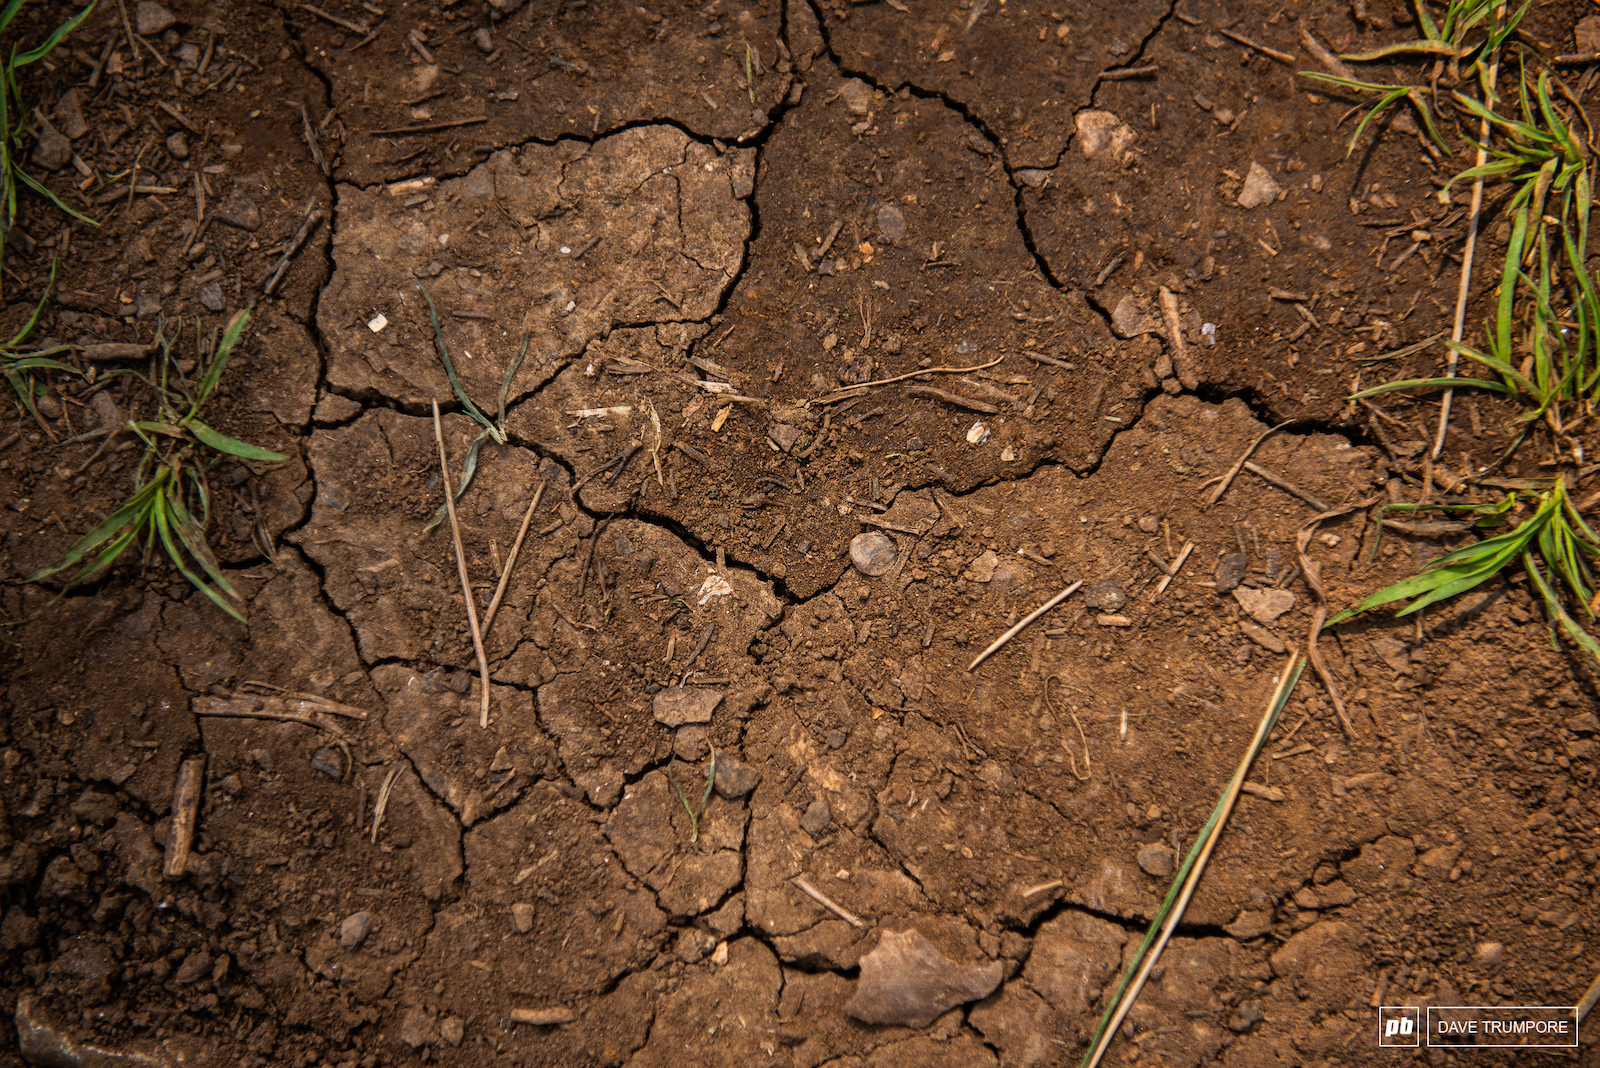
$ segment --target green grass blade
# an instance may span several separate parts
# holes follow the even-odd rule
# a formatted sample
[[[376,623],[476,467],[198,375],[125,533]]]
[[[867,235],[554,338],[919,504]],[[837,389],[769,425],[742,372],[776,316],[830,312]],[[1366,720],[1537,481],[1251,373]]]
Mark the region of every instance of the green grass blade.
[[[191,418],[186,425],[195,438],[211,449],[249,460],[264,462],[279,462],[289,459],[286,455],[221,434],[199,420]]]
[[[1511,389],[1502,384],[1479,379],[1457,377],[1453,378],[1441,377],[1437,378],[1401,380],[1369,388],[1351,395],[1348,399],[1355,400],[1397,391],[1415,389],[1479,388],[1502,393],[1512,393]]]
[[[128,525],[134,522],[142,511],[146,510],[164,485],[168,475],[167,468],[162,473],[143,487],[70,548],[64,556],[54,564],[28,577],[26,582],[39,582],[73,566]]]
[[[189,583],[242,623],[247,621],[244,616],[224,599],[223,595],[206,583],[187,566],[178,545],[174,540],[171,528],[172,521],[169,517],[164,503],[166,499],[162,498],[155,505],[153,511],[158,536],[174,566]]]
[[[496,424],[503,427],[506,416],[506,406],[510,388],[515,377],[523,365],[530,341],[530,333],[523,332],[519,349],[504,378],[499,392],[496,413]],[[496,438],[497,443],[505,444],[502,434]]]
[[[1525,571],[1541,597],[1553,629],[1558,628],[1572,643],[1589,656],[1592,662],[1600,665],[1600,644],[1565,611],[1551,586],[1545,580],[1531,554],[1526,554],[1522,560]]]
[[[12,160],[9,165],[14,176],[26,185],[44,196],[61,211],[87,224],[98,227],[98,221],[74,209],[61,200],[53,191],[23,170]],[[14,209],[10,212],[14,217]]]
[[[454,497],[455,503],[459,503],[465,495],[474,477],[481,448],[486,437],[490,436],[492,430],[486,429],[474,439],[463,465],[462,475]],[[424,527],[424,534],[429,533],[439,525],[448,514],[447,505],[441,505],[433,517]]]
[[[35,306],[29,318],[12,338],[2,347],[8,349],[18,346],[30,336],[53,290],[57,275],[57,260],[52,256],[50,275],[45,289]]]
[[[237,598],[237,593],[228,581],[206,540],[204,530],[184,504],[178,485],[175,481],[169,488],[166,497],[167,506],[171,516],[172,528],[192,558],[200,564],[204,571],[228,597]]]
[[[60,43],[63,38],[77,28],[94,10],[99,0],[92,0],[89,5],[55,30],[45,42],[35,48],[14,56],[11,63],[13,69],[31,64],[54,50]],[[0,28],[5,24],[0,21]]]
[[[436,344],[446,371],[448,381],[455,394],[462,403],[467,414],[486,429],[491,429],[494,425],[478,408],[466,394],[460,382],[447,348],[437,311],[427,287],[419,282],[418,285],[422,292],[428,305],[435,334]]]
[[[1307,661],[1297,654],[1288,666],[1247,751],[1178,870],[1139,947],[1129,960],[1088,1043],[1080,1068],[1092,1068],[1102,1058],[1109,1034],[1121,1022],[1130,989],[1146,965],[1146,958],[1159,935],[1164,945],[1172,930],[1161,930],[1180,918],[1213,847],[1219,828],[1230,812],[1250,768],[1259,755],[1303,673]]]
[[[1351,62],[1369,62],[1383,59],[1398,55],[1440,55],[1452,58],[1458,56],[1458,49],[1444,41],[1420,40],[1388,45],[1369,52],[1361,53],[1341,54],[1340,59]]]
[[[239,311],[229,323],[218,343],[217,351],[206,370],[188,416],[193,419],[215,390],[236,346],[240,340],[254,306]]]

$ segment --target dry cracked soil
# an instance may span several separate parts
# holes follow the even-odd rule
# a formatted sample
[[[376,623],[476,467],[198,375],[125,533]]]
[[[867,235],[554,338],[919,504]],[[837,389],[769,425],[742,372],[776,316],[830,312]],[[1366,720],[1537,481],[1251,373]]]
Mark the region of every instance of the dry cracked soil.
[[[1450,325],[1468,209],[1451,167],[1394,125],[1347,155],[1349,101],[1306,79],[1308,38],[1345,52],[1415,35],[1414,10],[1393,2],[894,0],[130,2],[101,7],[27,82],[38,143],[26,163],[94,226],[28,196],[7,243],[3,316],[14,329],[57,271],[35,338],[82,347],[38,407],[0,415],[0,608],[0,997],[17,1024],[0,1035],[0,1065],[507,1065],[1040,1066],[1076,1063],[1112,984],[1254,732],[1260,712],[1317,611],[1296,538],[1341,607],[1456,544],[1424,527],[1374,540],[1361,510],[1494,462],[1510,408],[1464,397],[1440,462],[1423,469],[1437,399],[1350,405],[1352,384],[1432,374],[1438,351],[1410,348]],[[1421,618],[1346,623],[1320,642],[1351,722],[1309,673],[1294,693],[1174,940],[1111,1051],[1112,1064],[1251,1067],[1398,1062],[1376,1047],[1376,1006],[1575,1004],[1599,969],[1596,689],[1586,667],[1552,646],[1524,582],[1496,581]],[[57,559],[130,492],[142,449],[119,427],[150,412],[151,342],[176,337],[173,366],[189,374],[243,307],[254,311],[206,418],[287,461],[211,467],[208,535],[249,623],[229,618],[153,550],[72,591],[18,581]],[[489,720],[448,525],[428,527],[473,448],[477,471],[456,510],[479,614],[516,553],[485,647]],[[1568,51],[1582,2],[1535,7],[1526,32]],[[973,671],[968,663],[1009,625],[1076,580],[1086,585]],[[486,437],[448,381],[435,331],[495,435]],[[1268,429],[1246,470],[1208,507],[1218,480]],[[1495,1055],[1429,1050],[1430,1064],[1497,1063]],[[1473,284],[1475,323],[1495,282],[1485,256]],[[1483,221],[1488,247],[1505,241],[1496,201]],[[37,34],[65,4],[25,12]],[[440,476],[432,403],[452,469]]]

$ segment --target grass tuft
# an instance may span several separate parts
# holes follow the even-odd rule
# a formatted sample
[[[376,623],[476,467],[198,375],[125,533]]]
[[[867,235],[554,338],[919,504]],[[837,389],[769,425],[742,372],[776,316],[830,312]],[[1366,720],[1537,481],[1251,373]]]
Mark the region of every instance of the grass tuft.
[[[288,459],[282,454],[226,436],[200,420],[201,411],[215,391],[248,320],[250,309],[243,310],[231,321],[196,384],[189,381],[173,356],[174,339],[163,338],[164,323],[158,326],[157,342],[162,354],[159,380],[151,381],[132,371],[111,372],[136,376],[152,388],[158,401],[155,419],[130,421],[124,426],[146,445],[135,473],[135,492],[53,564],[28,577],[28,582],[41,582],[76,568],[62,591],[101,576],[135,543],[144,543],[146,558],[158,544],[185,579],[240,622],[247,622],[236,604],[240,597],[224,575],[206,538],[210,501],[208,474],[226,454],[248,463],[274,463]]]

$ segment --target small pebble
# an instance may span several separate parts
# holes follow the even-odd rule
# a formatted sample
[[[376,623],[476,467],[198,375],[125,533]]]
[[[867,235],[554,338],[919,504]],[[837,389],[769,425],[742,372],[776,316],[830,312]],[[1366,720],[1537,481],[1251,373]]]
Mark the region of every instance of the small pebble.
[[[461,1018],[454,1016],[449,1016],[440,1021],[439,1027],[441,1038],[452,1047],[458,1047],[464,1039],[465,1023]]]
[[[1141,531],[1152,534],[1158,532],[1160,528],[1160,522],[1159,518],[1153,515],[1144,515],[1138,521],[1138,525]]]
[[[188,159],[190,152],[187,137],[183,131],[177,131],[166,138],[166,146],[169,153],[174,159],[181,160]]]
[[[811,803],[800,820],[800,826],[806,833],[814,838],[819,836],[827,830],[831,824],[831,812],[825,800],[818,798]]]
[[[532,929],[535,913],[534,905],[524,902],[518,902],[511,905],[511,914],[513,927],[519,934],[528,934]]]
[[[200,288],[198,298],[201,304],[208,310],[215,313],[221,312],[225,306],[225,299],[221,287],[215,283],[210,283]]]
[[[1174,852],[1171,847],[1160,843],[1154,843],[1143,847],[1138,851],[1137,860],[1140,868],[1152,877],[1161,878],[1170,877],[1174,869]]]
[[[363,943],[371,929],[373,922],[373,916],[370,912],[362,910],[347,916],[340,925],[339,934],[341,945],[347,949],[356,949]]]
[[[311,767],[317,771],[333,779],[337,780],[343,778],[343,767],[338,752],[330,747],[321,747],[313,754],[310,760]]]
[[[895,545],[888,537],[881,533],[873,531],[857,535],[850,543],[849,552],[852,563],[861,574],[870,577],[877,577],[888,573],[894,566],[896,555]]]
[[[729,756],[719,756],[715,773],[714,787],[718,795],[727,800],[737,800],[751,793],[759,783],[761,774],[736,758]]]
[[[171,11],[153,0],[140,0],[135,9],[135,32],[142,36],[147,36],[161,33],[175,24],[177,20]]]
[[[473,33],[473,41],[481,51],[487,54],[494,51],[494,45],[491,33],[487,28],[481,27]]]
[[[1233,553],[1223,557],[1216,566],[1214,573],[1216,593],[1221,594],[1228,593],[1237,588],[1248,569],[1248,558],[1242,553]]]
[[[1126,603],[1126,597],[1117,582],[1111,578],[1084,586],[1082,594],[1085,606],[1098,611],[1115,612]]]

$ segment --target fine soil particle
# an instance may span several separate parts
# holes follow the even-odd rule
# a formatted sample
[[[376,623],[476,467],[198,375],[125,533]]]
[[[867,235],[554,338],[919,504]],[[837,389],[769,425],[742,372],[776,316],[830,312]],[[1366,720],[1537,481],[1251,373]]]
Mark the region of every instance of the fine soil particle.
[[[25,164],[95,227],[27,194],[6,241],[4,325],[14,333],[57,271],[33,341],[79,346],[36,407],[0,418],[5,643],[0,704],[0,942],[8,1051],[31,1063],[682,1065],[1044,1066],[1077,1063],[1116,978],[1246,748],[1278,674],[1319,613],[1295,540],[1318,512],[1416,497],[1504,451],[1510,404],[1461,395],[1445,456],[1424,467],[1435,407],[1387,396],[1381,417],[1346,403],[1353,384],[1436,374],[1437,349],[1408,349],[1448,326],[1465,230],[1465,194],[1397,122],[1349,155],[1348,100],[1295,74],[1316,67],[1301,31],[1348,52],[1412,36],[1416,12],[1397,4],[1029,6],[726,0],[705,4],[198,4],[103,6],[23,86],[41,121]],[[1370,1060],[1377,1004],[1575,1004],[1595,975],[1600,707],[1584,665],[1554,650],[1525,583],[1498,580],[1415,618],[1363,617],[1320,641],[1351,725],[1309,673],[1292,696],[1175,936],[1113,1049],[1168,1065],[1348,1064]],[[205,532],[248,624],[199,594],[156,547],[69,591],[19,581],[57,560],[131,493],[143,451],[120,426],[149,417],[157,330],[186,377],[243,308],[254,311],[205,417],[217,431],[289,457],[211,466]],[[1368,530],[1359,511],[1329,517],[1307,544],[1335,610],[1414,571],[1463,535]],[[489,720],[449,522],[430,527],[471,455],[476,469],[455,510],[489,678]],[[1523,30],[1567,50],[1580,4],[1533,9]],[[1085,585],[970,672],[974,657],[1026,614],[1080,579]],[[180,765],[205,764],[199,809],[173,811]],[[1468,323],[1488,315],[1496,266],[1480,255]],[[165,871],[174,835],[195,817],[184,870]],[[1479,251],[1504,244],[1491,202]],[[37,40],[51,29],[31,6],[18,21]],[[1295,56],[1287,66],[1222,31]]]

